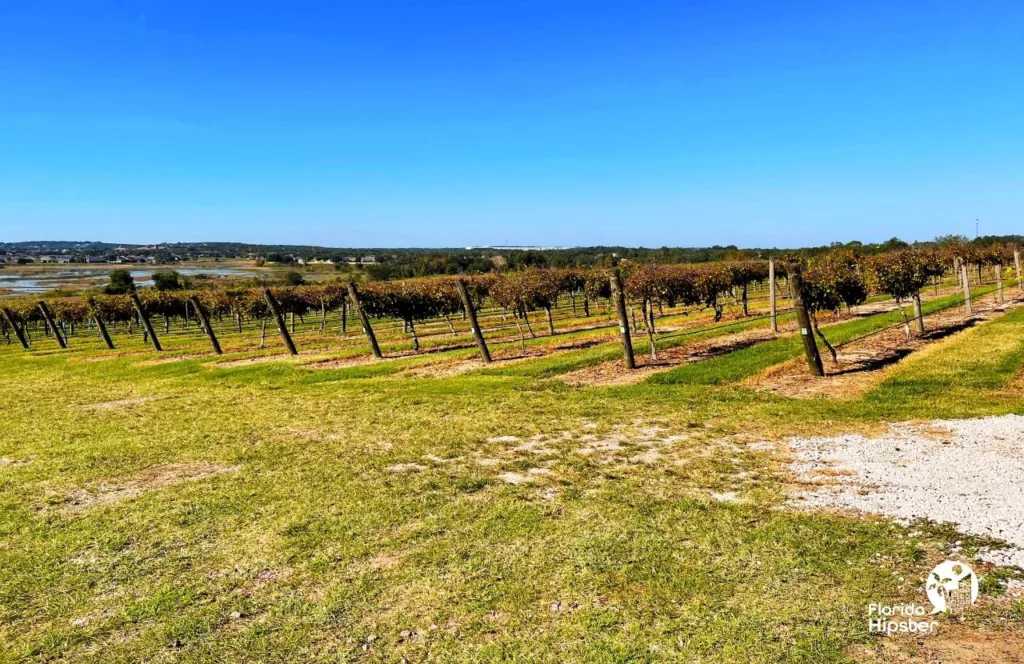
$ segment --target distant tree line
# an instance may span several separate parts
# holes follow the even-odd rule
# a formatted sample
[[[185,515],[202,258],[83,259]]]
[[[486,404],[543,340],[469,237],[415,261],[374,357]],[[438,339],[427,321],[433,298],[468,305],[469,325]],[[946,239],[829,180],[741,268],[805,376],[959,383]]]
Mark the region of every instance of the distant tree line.
[[[804,248],[741,248],[734,246],[641,248],[616,246],[600,246],[545,250],[509,250],[501,248],[466,249],[462,248],[432,249],[404,248],[338,248],[292,245],[257,245],[227,242],[207,243],[163,243],[159,245],[121,245],[125,251],[134,255],[151,257],[161,264],[198,258],[256,258],[263,264],[293,264],[329,261],[337,271],[362,271],[372,280],[392,280],[438,275],[481,274],[534,267],[573,269],[608,267],[620,260],[642,263],[676,264],[763,259],[773,255],[813,257],[838,249],[846,249],[865,256],[906,248],[938,248],[954,245],[964,245],[982,248],[994,245],[1024,245],[1024,235],[984,236],[971,240],[963,236],[950,235],[938,237],[931,241],[910,244],[895,237],[881,243],[862,243],[857,241]],[[86,255],[114,260],[116,244],[103,243],[40,242],[0,243],[0,254],[42,255],[65,251],[83,261]],[[359,258],[374,255],[375,262],[361,262]]]

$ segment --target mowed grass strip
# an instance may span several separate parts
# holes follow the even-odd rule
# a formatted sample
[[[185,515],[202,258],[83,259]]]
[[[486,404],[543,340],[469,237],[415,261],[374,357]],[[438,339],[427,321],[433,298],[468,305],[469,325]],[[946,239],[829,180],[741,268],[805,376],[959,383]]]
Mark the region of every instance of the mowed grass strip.
[[[719,385],[738,381],[769,367],[797,356],[803,352],[801,339],[795,334],[756,345],[704,361],[691,364],[653,376],[647,381],[656,384],[686,384]],[[903,320],[898,310],[822,327],[823,333],[834,346],[869,333],[898,323]],[[926,301],[922,305],[922,310],[925,315],[962,300],[962,296],[953,294]],[[995,288],[985,287],[974,292],[974,299],[979,300]],[[828,362],[826,350],[818,339],[824,361]]]

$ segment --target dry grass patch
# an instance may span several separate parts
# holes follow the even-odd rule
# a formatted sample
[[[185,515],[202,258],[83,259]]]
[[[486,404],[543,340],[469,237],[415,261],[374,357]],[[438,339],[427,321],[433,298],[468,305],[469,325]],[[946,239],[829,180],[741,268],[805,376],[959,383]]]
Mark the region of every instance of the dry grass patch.
[[[400,463],[387,467],[388,472],[393,473],[403,473],[420,472],[428,469],[427,467],[421,464],[412,462],[408,463]]]
[[[200,360],[214,357],[213,354],[208,353],[204,354],[180,355],[175,356],[161,357],[156,359],[146,360],[137,363],[137,366],[157,366],[176,363],[188,360]]]
[[[448,360],[408,369],[396,375],[397,378],[443,378],[454,377],[475,370],[486,368],[490,366],[506,366],[514,363],[545,356],[544,351],[537,349],[532,349],[524,354],[518,351],[508,350],[492,352],[492,364],[486,364],[478,357],[461,360]]]
[[[363,366],[375,363],[412,355],[412,351],[393,354],[379,360],[371,354],[340,358],[321,359],[303,364],[303,368],[314,370],[329,370],[342,369]]]
[[[295,361],[298,357],[287,354],[264,355],[260,356],[243,358],[232,360],[227,360],[214,363],[213,366],[217,368],[229,368],[245,366],[270,362],[284,362]]]
[[[147,355],[155,352],[150,349],[141,349],[137,350],[128,350],[78,357],[69,358],[69,362],[76,363],[92,363],[118,359],[132,356]]]
[[[146,493],[187,482],[196,481],[239,470],[240,466],[232,466],[203,461],[162,465],[150,468],[135,476],[127,478],[114,478],[98,482],[66,494],[60,506],[60,511],[66,514],[75,514],[94,507],[112,504],[136,498]]]
[[[105,411],[116,410],[130,407],[153,401],[169,398],[164,396],[156,395],[150,395],[150,396],[130,398],[90,404],[84,404],[80,406],[83,409],[93,411]]]

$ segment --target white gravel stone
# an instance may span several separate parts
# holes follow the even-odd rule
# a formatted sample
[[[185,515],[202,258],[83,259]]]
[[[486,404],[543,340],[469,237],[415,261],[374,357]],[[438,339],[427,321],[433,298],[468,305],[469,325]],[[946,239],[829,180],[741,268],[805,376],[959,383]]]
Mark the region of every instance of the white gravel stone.
[[[807,508],[850,508],[892,517],[905,523],[921,518],[955,524],[961,532],[1001,539],[1017,548],[983,552],[982,557],[997,564],[1024,566],[1024,416],[1009,415],[966,420],[938,420],[926,425],[894,424],[885,436],[873,438],[855,435],[790,439],[796,457],[792,468],[803,482],[827,482],[814,490],[794,497]]]

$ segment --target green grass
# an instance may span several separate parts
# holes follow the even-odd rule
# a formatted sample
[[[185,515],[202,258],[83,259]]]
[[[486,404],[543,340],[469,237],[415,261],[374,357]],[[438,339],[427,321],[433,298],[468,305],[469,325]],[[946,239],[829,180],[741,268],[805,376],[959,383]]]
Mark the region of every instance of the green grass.
[[[800,355],[803,351],[800,337],[792,335],[775,340],[759,344],[702,362],[687,365],[652,377],[649,382],[664,384],[688,384],[719,385],[737,381],[779,363]],[[841,344],[874,331],[899,323],[903,319],[898,311],[893,311],[825,327],[822,331],[833,345]],[[961,295],[950,295],[930,300],[922,304],[922,310],[925,315],[961,300]],[[994,290],[993,288],[975,289],[974,297],[978,299]]]
[[[746,446],[747,440],[829,430],[862,430],[899,419],[1024,412],[1021,397],[1008,387],[1024,361],[1024,312],[1019,311],[945,340],[904,360],[881,385],[857,401],[792,400],[740,388],[736,381],[799,351],[794,337],[771,341],[666,374],[662,380],[621,388],[575,388],[543,378],[618,351],[614,343],[447,379],[398,378],[394,368],[474,355],[469,349],[332,371],[312,371],[287,362],[218,369],[206,358],[145,367],[148,354],[98,362],[79,361],[86,353],[3,352],[0,399],[0,661],[206,661],[525,662],[844,662],[852,644],[869,642],[863,615],[868,601],[922,601],[918,580],[929,570],[927,558],[959,536],[947,530],[911,530],[885,521],[800,512],[785,507],[786,475],[769,452]],[[881,315],[828,328],[836,343],[877,328],[894,317]],[[660,456],[644,464],[652,426]],[[142,397],[159,398],[94,409],[88,405]],[[741,502],[721,502],[712,495],[735,491]],[[533,478],[526,484],[509,484],[503,474]],[[590,449],[592,437],[620,444]],[[418,464],[420,468],[393,473],[396,464]],[[520,442],[489,440],[514,435]]]

